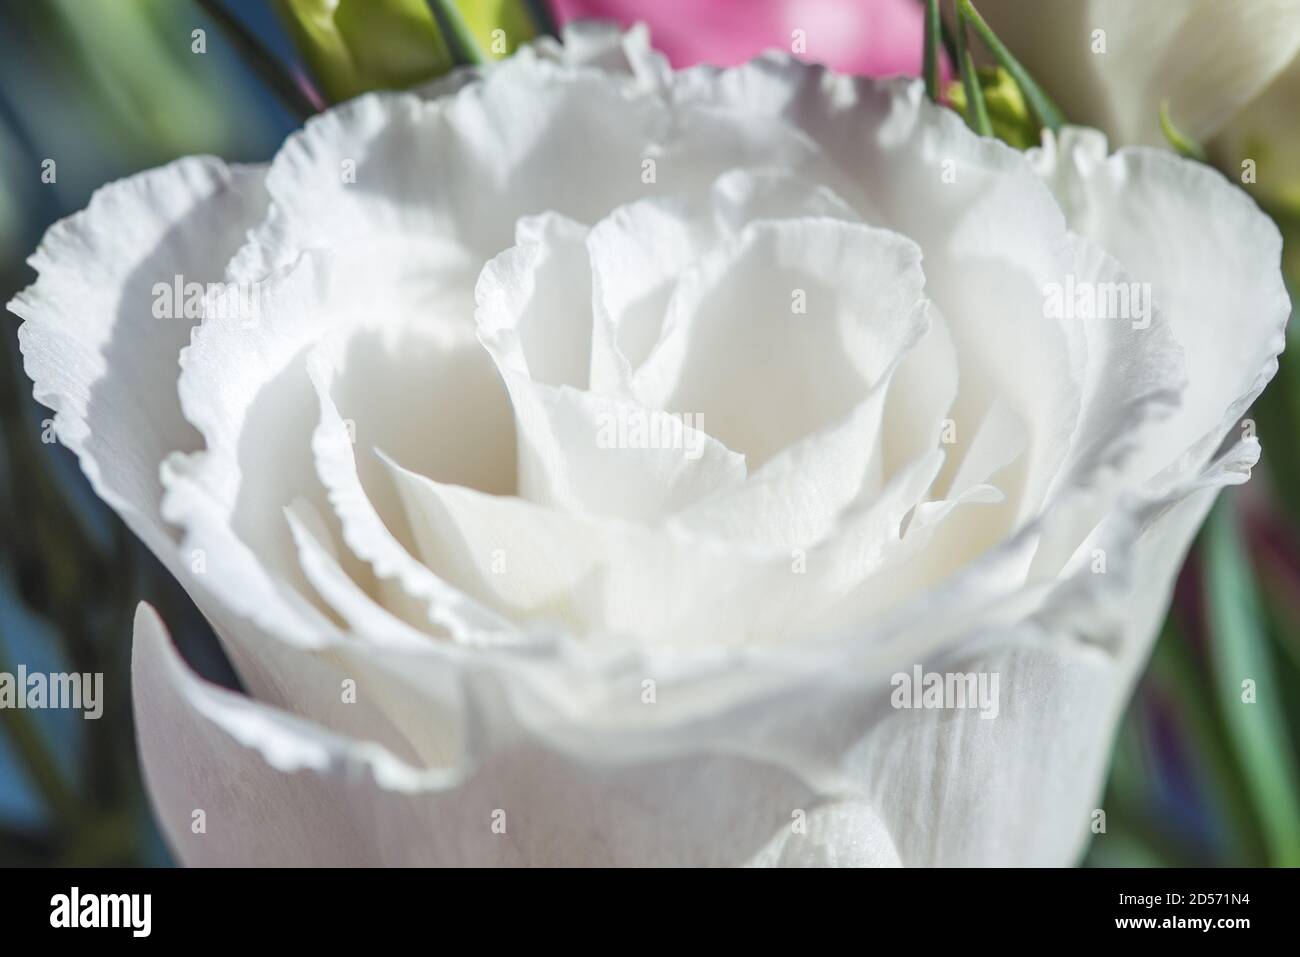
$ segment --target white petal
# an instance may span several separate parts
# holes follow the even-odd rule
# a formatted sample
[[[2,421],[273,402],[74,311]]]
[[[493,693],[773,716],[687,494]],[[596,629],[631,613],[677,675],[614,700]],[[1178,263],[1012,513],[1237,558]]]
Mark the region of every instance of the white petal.
[[[751,222],[764,219],[822,218],[838,219],[848,222],[860,222],[860,215],[827,185],[805,175],[797,175],[787,169],[760,169],[732,170],[722,176],[714,183],[711,198],[715,220],[725,235],[738,233]]]
[[[498,609],[513,620],[562,622],[579,635],[590,634],[593,622],[585,621],[579,593],[617,553],[627,562],[650,561],[647,534],[629,542],[632,531],[617,523],[607,523],[542,507],[519,499],[485,495],[471,489],[440,483],[403,468],[385,457],[414,529],[420,557],[428,567],[467,594]],[[632,604],[648,601],[654,586],[652,576],[635,582],[629,575],[626,583],[634,594],[625,599]]]
[[[1077,862],[1089,832],[1116,726],[1168,605],[1172,582],[1190,541],[1219,487],[1242,481],[1259,448],[1252,439],[1231,450],[1206,471],[1163,498],[1150,500],[1115,519],[1109,532],[1081,550],[1084,560],[1044,591],[988,577],[1002,560],[1027,551],[1013,540],[960,573],[952,583],[926,597],[893,639],[859,628],[844,635],[846,658],[811,666],[807,686],[794,680],[770,699],[749,700],[744,715],[766,717],[755,731],[738,714],[692,733],[697,747],[738,748],[760,737],[771,754],[781,752],[824,788],[841,792],[840,811],[857,824],[827,839],[818,854],[863,854],[884,863],[892,851],[907,865],[1069,865]],[[890,674],[909,673],[916,665],[927,671],[998,675],[997,716],[983,719],[978,709],[899,710],[888,705]],[[1104,575],[1092,574],[1089,550],[1098,543],[1116,560]],[[796,862],[801,854],[799,837],[788,836],[776,847]],[[802,735],[821,733],[821,745],[810,748]],[[816,700],[817,717],[802,713],[809,700]],[[829,667],[835,667],[842,681],[824,680]],[[831,786],[837,775],[847,775],[851,782]],[[847,744],[831,728],[855,738]]]
[[[416,94],[366,94],[319,115],[288,139],[271,164],[266,183],[274,208],[231,266],[238,279],[258,279],[294,261],[304,250],[373,238],[450,239],[485,259],[509,245],[519,217],[550,212],[591,224],[622,203],[671,187],[674,192],[702,194],[723,170],[759,162],[790,164],[806,161],[817,152],[797,131],[764,120],[714,114],[699,108],[671,108],[660,93],[638,81],[571,64],[526,55],[510,57],[447,97],[429,101]]]
[[[723,489],[674,517],[674,525],[701,533],[749,543],[792,549],[806,548],[825,537],[848,506],[857,499],[876,500],[884,477],[880,434],[882,413],[892,376],[888,373],[843,419],[791,445],[766,462],[742,484]]]
[[[340,527],[340,534],[350,552],[372,568],[378,599],[405,622],[421,630],[433,625],[448,636],[463,641],[512,630],[506,622],[447,584],[413,556],[408,544],[399,540],[377,510],[360,477],[352,435],[319,376],[312,376],[320,406],[320,420],[311,440],[317,471]],[[391,483],[383,476],[383,489],[391,489]],[[400,516],[400,528],[407,530],[407,522]]]
[[[929,453],[944,439],[945,426],[953,423],[948,418],[958,392],[958,361],[951,333],[937,305],[932,302],[928,305],[929,328],[921,340],[906,353],[894,374],[886,401],[882,439],[883,474],[893,476],[908,464]]]
[[[1019,511],[1028,514],[1043,496],[1064,457],[1080,408],[1079,386],[1084,360],[1081,334],[1069,323],[1044,321],[1044,290],[1053,282],[1063,282],[1073,266],[1069,237],[1056,201],[1023,155],[993,140],[975,136],[955,114],[929,103],[919,82],[881,83],[839,76],[771,53],[733,71],[689,71],[682,79],[682,97],[687,101],[781,117],[806,131],[838,174],[833,187],[871,223],[894,230],[916,243],[925,257],[926,295],[938,305],[955,346],[960,390],[951,412],[958,438],[947,467],[955,469],[974,430],[998,395],[1029,424],[1031,445],[1017,476],[1005,489]]]
[[[586,246],[587,228],[564,217],[548,214],[519,221],[515,245],[485,263],[475,287],[476,317],[482,339],[503,373],[514,372],[540,384],[587,388],[591,349],[591,267]]]
[[[176,393],[179,355],[197,321],[197,313],[185,314],[186,284],[219,282],[244,233],[260,219],[266,208],[262,167],[229,167],[216,158],[198,157],[179,161],[106,186],[94,195],[87,209],[52,226],[29,263],[41,274],[35,284],[17,295],[8,307],[25,320],[18,339],[37,400],[55,410],[58,437],[77,454],[94,489],[174,571],[173,534],[160,519],[159,465],[169,452],[197,449],[201,439],[182,416]],[[183,295],[173,302],[178,282]]]
[[[337,371],[330,383],[348,403],[354,432],[362,442],[394,436],[416,444],[418,462],[437,474],[494,488],[513,488],[513,439],[505,393],[486,354],[474,340],[465,298],[471,282],[461,274],[460,252],[439,243],[373,244],[308,254],[289,269],[256,285],[259,309],[255,322],[245,322],[218,308],[186,352],[180,386],[182,405],[208,443],[203,454],[168,462],[165,514],[187,530],[186,548],[205,551],[215,586],[241,581],[224,596],[236,612],[308,643],[320,622],[303,621],[302,597],[315,595],[297,563],[298,550],[284,521],[266,521],[301,496],[329,515],[327,492],[349,501],[347,494],[321,484],[313,435],[322,416],[321,397],[311,378]],[[365,372],[398,348],[413,359],[443,356],[445,371],[430,383],[420,366],[402,366],[385,384],[418,383],[402,394],[377,392]],[[460,415],[460,403],[471,388],[482,414],[471,423]],[[368,553],[346,561],[350,574],[383,556]],[[348,469],[326,470],[330,478],[344,483]],[[345,528],[351,547],[368,535]],[[371,485],[383,493],[386,479],[373,475]],[[391,519],[402,519],[394,498]]]
[[[533,502],[588,514],[644,520],[661,516],[744,479],[744,459],[688,423],[627,401],[578,390],[586,386],[592,346],[591,275],[586,229],[556,216],[521,221],[518,244],[487,263],[477,287],[479,334],[501,370],[513,403],[519,442],[519,495]],[[430,470],[413,466],[414,471],[437,478]]]
[[[558,43],[546,37],[539,38],[534,47],[538,55],[551,57],[573,65],[597,67],[613,74],[630,74],[648,89],[658,89],[667,86],[670,80],[671,69],[665,57],[651,46],[648,28],[643,24],[636,24],[625,30],[613,23],[590,20],[579,20],[566,22],[562,28],[562,42]],[[528,48],[520,52],[527,56]]]
[[[789,772],[740,756],[685,756],[671,764],[593,765],[514,735],[511,749],[476,767],[414,768],[382,747],[336,734],[197,679],[179,659],[154,611],[142,605],[137,615],[132,677],[137,731],[144,773],[159,822],[179,860],[193,866],[290,866],[734,864],[755,856],[790,819],[791,808],[815,806],[815,797]],[[501,702],[481,700],[507,735],[512,726]],[[194,833],[195,810],[204,811],[205,833]],[[704,806],[697,799],[701,792],[713,796]]]
[[[182,862],[193,865],[365,864],[381,862],[366,809],[387,785],[405,789],[446,786],[452,774],[436,770],[421,775],[377,745],[358,745],[300,719],[208,684],[192,674],[176,652],[156,612],[142,603],[136,614],[132,677],[136,726],[144,774],[159,823]],[[205,830],[196,834],[195,824],[197,812],[202,811]]]
[[[805,579],[792,574],[788,551],[742,547],[675,526],[655,527],[559,511],[512,497],[498,497],[429,480],[389,461],[417,535],[420,556],[431,569],[462,591],[516,621],[533,636],[569,635],[598,650],[659,646],[708,649],[741,646],[787,634],[799,615],[798,590]]]
[[[686,419],[625,401],[570,389],[535,385],[512,375],[507,376],[518,417],[522,466],[520,494],[529,501],[585,514],[636,521],[652,521],[680,511],[723,490],[739,487],[746,477],[745,458],[733,452]]]
[[[317,261],[304,261],[288,282],[257,286],[259,309],[250,319],[217,300],[207,304],[209,315],[183,355],[179,391],[186,418],[202,433],[207,449],[190,455],[174,455],[164,463],[162,477],[166,491],[162,508],[164,517],[184,529],[183,554],[203,556],[207,586],[227,601],[235,613],[307,646],[319,642],[324,620],[303,597],[312,593],[298,566],[296,549],[284,521],[267,521],[300,495],[321,503],[324,497],[314,478],[310,441],[317,406],[305,370],[305,348],[315,335],[321,317],[302,309],[305,289],[326,278]]]
[[[1091,529],[1119,504],[1119,496],[1150,478],[1154,462],[1167,462],[1169,422],[1179,414],[1188,385],[1185,356],[1175,336],[1173,323],[1117,262],[1086,239],[1077,239],[1075,279],[1096,289],[1129,290],[1131,304],[1145,298],[1144,317],[1100,315],[1081,321],[1088,340],[1088,364],[1083,385],[1083,413],[1071,441],[1070,451],[1048,494],[1049,508],[1060,508],[1059,501],[1068,501],[1066,509],[1078,509],[1076,521],[1058,520],[1040,544],[1035,560],[1035,573],[1055,573]],[[1080,497],[1066,494],[1067,490],[1084,491]]]
[[[591,265],[595,326],[593,332],[591,388],[595,391],[626,393],[632,371],[641,365],[661,335],[676,282],[686,270],[720,242],[734,237],[755,220],[813,217],[859,222],[857,214],[829,188],[786,169],[733,169],[714,181],[707,204],[691,204],[675,193],[669,198],[644,199],[615,209],[591,229],[587,242]]]
[[[429,637],[407,624],[369,596],[339,564],[324,520],[308,501],[300,499],[285,509],[285,515],[298,548],[300,563],[306,576],[318,593],[347,624],[351,631],[363,636],[366,640],[406,649],[420,649]]]
[[[1291,305],[1280,274],[1281,236],[1245,193],[1210,168],[1155,149],[1128,148],[1106,157],[1105,141],[1096,134],[1066,129],[1057,145],[1049,140],[1035,160],[1062,202],[1071,226],[1115,258],[1134,279],[1151,284],[1156,305],[1168,321],[1185,358],[1187,383],[1180,411],[1153,435],[1143,452],[1149,475],[1173,462],[1178,475],[1196,474],[1216,451],[1222,439],[1274,374]]]
[[[756,222],[684,275],[674,291],[663,336],[633,379],[633,389],[647,406],[702,416],[704,429],[747,458],[752,469],[804,436],[848,414],[884,376],[899,356],[925,332],[919,249],[904,238],[884,231],[827,218]]]

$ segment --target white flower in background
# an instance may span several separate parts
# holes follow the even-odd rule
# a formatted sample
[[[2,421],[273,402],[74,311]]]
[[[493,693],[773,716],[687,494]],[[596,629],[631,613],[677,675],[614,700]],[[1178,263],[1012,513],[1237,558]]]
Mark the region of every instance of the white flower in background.
[[[1240,174],[1243,160],[1254,160],[1250,191],[1300,208],[1300,133],[1293,111],[1300,98],[1300,0],[1178,0],[1174,2],[1134,2],[1130,0],[1055,0],[1030,4],[1020,0],[978,0],[981,15],[1073,121],[1100,127],[1119,143],[1166,144],[1159,120],[1161,103],[1167,100],[1171,117],[1181,132],[1209,147],[1211,157],[1233,176]]]
[[[161,824],[182,861],[199,864],[618,863],[1071,864],[1087,839],[1118,717],[1143,666],[1187,545],[1220,487],[1244,481],[1260,450],[1237,420],[1274,372],[1287,312],[1275,227],[1219,173],[1152,149],[1107,154],[1099,133],[1073,129],[1029,156],[975,136],[913,83],[849,79],[775,55],[732,70],[669,71],[640,34],[585,30],[421,94],[366,95],[308,122],[265,168],[194,157],[104,188],[84,212],[52,228],[33,260],[40,280],[15,300],[27,370],[97,490],[173,570],[214,625],[249,694],[212,687],[187,670],[151,608],[137,613],[133,687],[142,761]],[[999,695],[977,707],[890,704],[894,676],[959,673]],[[231,285],[206,297],[204,318],[154,318],[151,290],[176,278]],[[255,322],[229,300],[257,287]],[[1124,313],[1115,292],[1150,289]],[[1079,309],[1048,306],[1066,288]]]

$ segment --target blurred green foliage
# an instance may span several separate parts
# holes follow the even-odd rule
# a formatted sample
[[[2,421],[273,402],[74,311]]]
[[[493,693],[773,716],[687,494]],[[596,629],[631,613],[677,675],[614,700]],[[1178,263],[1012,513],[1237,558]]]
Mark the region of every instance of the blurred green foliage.
[[[520,0],[274,0],[299,51],[327,99],[334,103],[372,89],[404,89],[443,75],[457,65],[502,58],[550,27],[540,7]]]

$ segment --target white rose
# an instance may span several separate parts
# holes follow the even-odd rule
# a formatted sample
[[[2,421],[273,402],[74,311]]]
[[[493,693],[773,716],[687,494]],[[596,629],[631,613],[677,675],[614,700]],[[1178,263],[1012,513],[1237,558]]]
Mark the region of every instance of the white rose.
[[[1275,227],[1217,173],[1156,150],[1107,151],[1099,133],[1072,129],[1029,156],[975,136],[912,83],[849,79],[775,55],[736,69],[670,72],[638,33],[587,31],[420,94],[365,95],[308,122],[265,168],[191,158],[102,189],[86,211],[52,228],[33,260],[40,280],[15,300],[27,370],[94,486],[184,583],[216,629],[249,695],[207,685],[189,670],[146,605],[135,620],[134,698],[144,770],[161,825],[188,864],[626,863],[1071,864],[1087,840],[1117,719],[1145,660],[1187,545],[1220,487],[1244,481],[1260,447],[1238,419],[1274,372],[1287,312]],[[900,707],[916,672],[971,674],[984,694],[956,708]],[[206,298],[203,318],[155,318],[175,279],[236,284]]]

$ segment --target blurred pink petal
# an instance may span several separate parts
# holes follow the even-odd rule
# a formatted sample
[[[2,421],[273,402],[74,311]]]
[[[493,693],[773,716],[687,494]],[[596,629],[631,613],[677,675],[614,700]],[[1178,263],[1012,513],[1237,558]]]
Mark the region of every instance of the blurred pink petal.
[[[553,7],[561,22],[579,18],[601,18],[627,25],[641,20],[649,26],[653,45],[665,53],[676,68],[703,62],[723,66],[740,63],[765,50],[774,48],[791,51],[794,31],[802,29],[807,48],[799,58],[828,65],[840,72],[878,76],[920,74],[924,34],[923,5],[917,0],[553,0]]]

